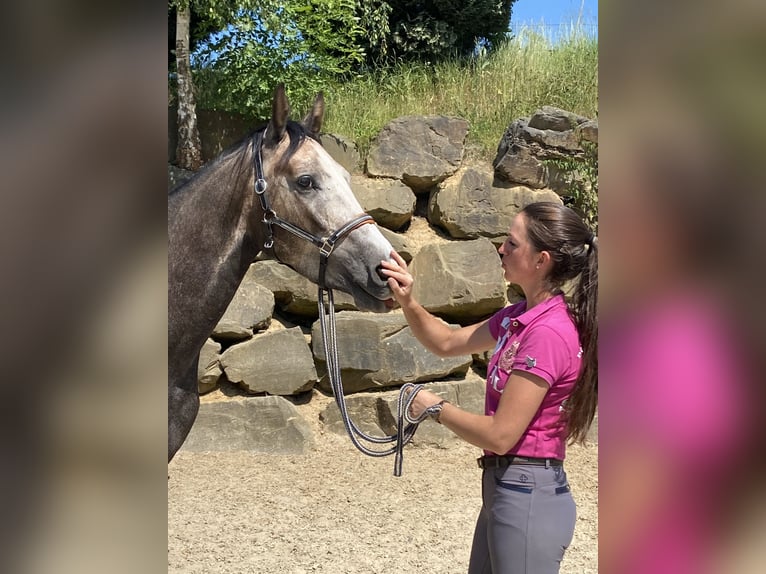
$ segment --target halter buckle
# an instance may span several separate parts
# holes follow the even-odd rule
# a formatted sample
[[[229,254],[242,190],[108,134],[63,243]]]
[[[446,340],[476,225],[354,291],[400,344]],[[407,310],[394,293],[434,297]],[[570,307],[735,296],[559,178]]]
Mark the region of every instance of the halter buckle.
[[[272,248],[274,243],[274,239],[273,236],[271,237],[269,237],[264,244],[264,249],[270,249]]]
[[[319,248],[320,255],[328,259],[334,249],[335,244],[334,242],[330,243],[328,239],[323,239],[323,244]]]
[[[264,210],[264,212],[262,222],[270,225],[272,222],[276,217],[277,216],[275,211],[274,210],[269,208],[269,209]]]

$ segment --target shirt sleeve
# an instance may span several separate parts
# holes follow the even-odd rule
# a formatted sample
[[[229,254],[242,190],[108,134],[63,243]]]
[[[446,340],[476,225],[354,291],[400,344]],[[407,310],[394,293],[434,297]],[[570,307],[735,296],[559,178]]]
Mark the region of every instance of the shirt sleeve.
[[[531,326],[523,335],[511,370],[535,374],[547,382],[550,387],[565,375],[571,363],[571,352],[562,336],[547,325]]]

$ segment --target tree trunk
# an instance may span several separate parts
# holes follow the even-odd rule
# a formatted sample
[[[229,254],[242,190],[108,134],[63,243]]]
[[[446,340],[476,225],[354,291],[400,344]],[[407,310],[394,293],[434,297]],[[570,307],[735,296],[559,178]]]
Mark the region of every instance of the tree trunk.
[[[181,168],[194,171],[198,170],[202,165],[201,146],[197,124],[196,108],[191,70],[189,45],[190,9],[188,5],[184,8],[177,7],[176,48],[176,60],[178,103],[178,141],[176,153],[176,164]]]

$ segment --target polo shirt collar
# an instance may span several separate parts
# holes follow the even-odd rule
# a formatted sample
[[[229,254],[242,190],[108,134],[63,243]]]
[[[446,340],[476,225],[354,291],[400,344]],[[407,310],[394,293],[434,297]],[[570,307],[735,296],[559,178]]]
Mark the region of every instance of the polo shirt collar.
[[[550,310],[557,307],[562,306],[566,307],[566,302],[563,293],[559,293],[553,297],[525,311],[514,319],[526,327],[540,316]]]

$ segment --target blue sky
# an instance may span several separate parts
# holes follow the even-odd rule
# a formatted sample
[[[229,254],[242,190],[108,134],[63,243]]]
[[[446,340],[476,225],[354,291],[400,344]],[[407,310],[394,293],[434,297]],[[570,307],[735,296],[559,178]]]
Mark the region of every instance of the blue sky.
[[[518,0],[512,5],[511,24],[512,31],[516,31],[519,26],[539,27],[544,26],[543,31],[554,33],[561,25],[566,26],[576,21],[582,7],[582,22],[589,28],[597,29],[598,17],[598,0]]]

